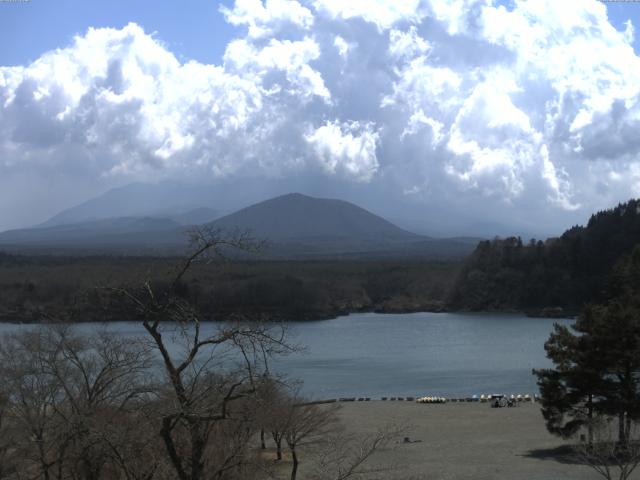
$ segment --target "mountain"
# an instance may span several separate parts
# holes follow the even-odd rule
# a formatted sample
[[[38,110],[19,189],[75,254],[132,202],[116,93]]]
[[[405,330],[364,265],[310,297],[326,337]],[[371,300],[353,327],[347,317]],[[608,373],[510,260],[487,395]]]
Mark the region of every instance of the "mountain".
[[[112,219],[94,220],[47,227],[13,230],[0,233],[0,244],[17,247],[38,248],[57,248],[108,251],[131,247],[142,248],[146,247],[153,249],[160,247],[172,247],[184,241],[181,232],[183,228],[181,224],[175,221],[168,219],[145,217],[121,217]]]
[[[208,223],[219,217],[218,211],[207,207],[201,207],[185,212],[167,216],[167,218],[185,226],[200,225]]]
[[[248,230],[254,238],[267,240],[267,244],[260,258],[276,259],[379,258],[461,258],[471,252],[477,242],[472,239],[434,239],[409,232],[358,206],[342,200],[317,198],[295,193],[281,196],[255,204],[205,224],[209,227],[225,231]],[[58,221],[67,222],[84,215],[110,212],[118,202],[108,202],[109,208],[98,208],[95,203],[88,202],[82,206],[58,216],[49,225],[0,233],[0,245],[15,250],[24,249],[72,253],[125,253],[182,254],[187,247],[186,232],[189,225],[201,224],[217,215],[214,210],[204,207],[181,214],[161,218],[150,216],[128,216],[57,224]],[[108,204],[97,202],[98,206]]]
[[[112,189],[101,195],[59,213],[37,227],[45,227],[121,217],[149,217],[168,218],[179,217],[189,212],[197,217],[196,223],[203,223],[209,221],[220,215],[216,210],[212,217],[210,212],[203,216],[204,208],[211,209],[220,207],[222,192],[210,186],[185,184],[167,181],[158,183],[134,183],[118,188]],[[183,224],[183,219],[177,221]]]
[[[242,209],[230,215],[221,218],[211,223],[212,226],[227,229],[241,228],[251,230],[254,235],[274,241],[312,239],[369,241],[374,242],[390,242],[418,240],[420,236],[401,229],[388,221],[364,209],[346,201],[331,199],[323,199],[311,197],[297,193],[293,193],[274,198]]]
[[[479,239],[434,239],[404,230],[381,217],[344,200],[316,198],[292,192],[245,208],[210,223],[211,227],[226,230],[249,230],[254,237],[268,240],[266,254],[272,258],[359,258],[364,259],[377,258],[461,258],[470,253]]]
[[[609,275],[616,264],[640,242],[640,200],[630,200],[611,209],[601,211],[591,216],[586,226],[575,226],[564,232],[560,237],[550,238],[545,241],[531,241],[523,243],[520,238],[513,237],[505,239],[480,242],[471,256],[466,260],[455,287],[451,303],[451,308],[474,310],[517,310],[535,313],[574,313],[580,310],[586,302],[601,300],[607,293]]]

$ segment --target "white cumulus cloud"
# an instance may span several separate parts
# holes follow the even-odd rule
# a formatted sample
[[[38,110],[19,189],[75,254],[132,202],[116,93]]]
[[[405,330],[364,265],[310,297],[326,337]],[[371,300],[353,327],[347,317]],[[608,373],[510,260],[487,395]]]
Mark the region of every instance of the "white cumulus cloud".
[[[178,59],[161,40],[162,32],[151,34],[133,22],[123,28],[93,28],[22,66],[0,67],[0,191],[10,192],[15,178],[51,185],[51,195],[75,181],[104,187],[125,181],[170,178],[226,179],[241,182],[244,177],[260,175],[281,179],[315,178],[334,189],[357,190],[365,199],[383,195],[412,198],[412,205],[386,202],[390,210],[427,208],[496,219],[505,213],[536,224],[540,218],[575,219],[638,193],[640,165],[640,58],[633,49],[634,26],[630,21],[619,31],[608,20],[606,6],[598,1],[515,0],[506,6],[490,0],[238,0],[220,12],[237,29],[218,65]],[[11,204],[11,198],[0,196],[0,203]]]
[[[312,3],[315,9],[333,19],[349,20],[350,19],[362,19],[367,22],[374,24],[381,30],[387,29],[396,23],[402,21],[418,21],[421,15],[420,0],[405,0],[399,1],[377,0],[314,0]]]
[[[376,172],[379,166],[376,155],[376,146],[379,136],[371,123],[363,125],[356,121],[340,124],[336,122],[329,122],[309,132],[305,137],[306,141],[310,144],[318,161],[323,169],[333,174],[341,173],[360,181],[369,181]]]
[[[303,6],[297,0],[268,0],[264,3],[260,0],[237,0],[232,8],[222,6],[220,9],[229,23],[233,25],[243,25],[248,27],[248,37],[254,39],[273,35],[280,28],[289,24],[308,30],[313,24],[314,17],[309,9]]]

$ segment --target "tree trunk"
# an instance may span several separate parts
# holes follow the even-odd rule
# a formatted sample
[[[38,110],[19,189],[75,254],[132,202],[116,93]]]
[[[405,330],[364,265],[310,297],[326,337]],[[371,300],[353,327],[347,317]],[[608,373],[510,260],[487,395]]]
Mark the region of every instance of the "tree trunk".
[[[46,455],[45,454],[43,445],[44,441],[41,435],[38,435],[37,440],[38,447],[38,451],[42,472],[42,478],[45,480],[49,480],[50,478],[49,468],[50,468],[45,459]]]
[[[49,466],[43,461],[41,461],[41,465],[43,477],[41,477],[45,480],[49,480],[50,477],[49,472]]]
[[[199,480],[202,476],[204,466],[202,460],[205,444],[200,431],[200,427],[197,423],[191,426],[191,473],[190,480]]]
[[[594,433],[593,430],[593,396],[589,394],[588,401],[588,445],[589,449],[593,448]]]
[[[176,446],[173,440],[171,431],[172,420],[168,417],[163,418],[162,427],[160,433],[172,465],[176,471],[179,480],[189,480],[189,478],[183,467],[181,458],[177,451]]]
[[[296,452],[295,447],[290,447],[291,452],[292,456],[292,468],[290,480],[296,480],[298,465],[299,464],[298,459]]]
[[[282,460],[282,437],[277,434],[272,432],[272,437],[276,445],[276,450],[277,460]]]
[[[622,446],[626,446],[625,424],[625,413],[621,411],[618,415],[618,425],[619,429],[618,436],[618,443]]]
[[[261,449],[264,450],[266,449],[265,437],[265,433],[264,429],[261,429],[260,434],[261,445]]]

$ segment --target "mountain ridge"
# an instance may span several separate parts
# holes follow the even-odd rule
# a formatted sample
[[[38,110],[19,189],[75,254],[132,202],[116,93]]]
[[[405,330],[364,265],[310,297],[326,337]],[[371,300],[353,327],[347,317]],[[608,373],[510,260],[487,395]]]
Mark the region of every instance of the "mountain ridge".
[[[249,230],[252,236],[267,241],[267,248],[260,257],[269,259],[328,258],[405,258],[414,256],[424,258],[459,258],[469,253],[474,246],[473,239],[433,239],[410,232],[363,208],[344,200],[317,198],[298,193],[289,193],[257,203],[205,224],[210,227],[229,231],[237,229]],[[0,234],[0,245],[16,248],[25,247],[43,249],[51,248],[60,249],[141,254],[144,250],[155,253],[178,254],[187,249],[187,228],[173,219],[146,217],[120,217],[9,231]]]
[[[166,181],[168,182],[148,183],[135,182],[124,186],[111,189],[106,192],[60,212],[47,220],[35,226],[39,228],[97,220],[124,217],[169,217],[183,214],[203,208],[211,208],[218,203],[218,193],[214,188],[203,185],[190,185]],[[220,213],[216,209],[216,217]]]
[[[376,235],[382,235],[381,240],[402,240],[426,238],[400,228],[383,218],[363,208],[345,200],[319,198],[297,193],[290,193],[269,199],[241,209],[218,219],[208,225],[229,229],[236,228],[250,229],[255,235],[273,240],[315,238],[321,237],[334,238],[346,237],[353,238],[372,238]]]

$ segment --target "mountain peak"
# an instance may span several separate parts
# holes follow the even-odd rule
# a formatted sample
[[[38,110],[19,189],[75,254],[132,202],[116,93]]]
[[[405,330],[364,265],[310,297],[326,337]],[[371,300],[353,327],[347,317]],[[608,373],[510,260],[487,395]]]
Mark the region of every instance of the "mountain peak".
[[[384,219],[358,206],[346,201],[311,197],[300,193],[288,193],[242,209],[235,213],[217,220],[211,224],[226,229],[236,228],[249,229],[257,236],[273,240],[289,239],[293,240],[327,238],[361,240],[380,242],[414,240],[420,237],[398,227]]]

